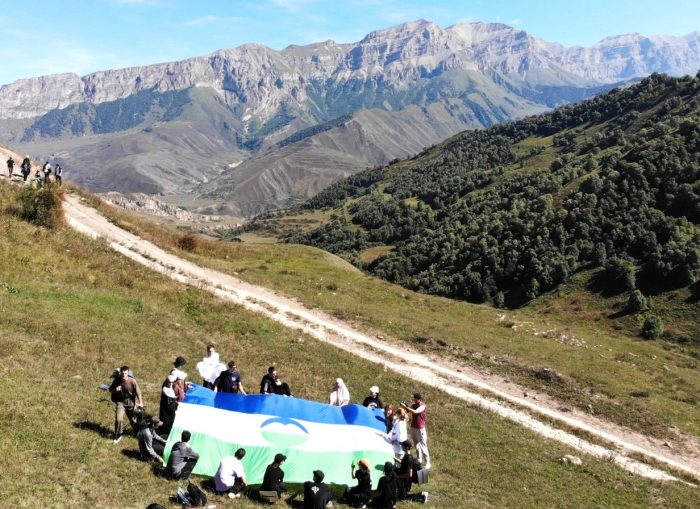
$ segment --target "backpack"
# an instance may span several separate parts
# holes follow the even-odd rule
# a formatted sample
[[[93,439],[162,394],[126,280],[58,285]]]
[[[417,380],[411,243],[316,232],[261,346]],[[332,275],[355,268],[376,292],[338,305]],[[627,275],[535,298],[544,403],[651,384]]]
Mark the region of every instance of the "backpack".
[[[187,495],[191,505],[196,506],[202,506],[207,504],[207,497],[205,493],[193,482],[189,482],[187,489]]]

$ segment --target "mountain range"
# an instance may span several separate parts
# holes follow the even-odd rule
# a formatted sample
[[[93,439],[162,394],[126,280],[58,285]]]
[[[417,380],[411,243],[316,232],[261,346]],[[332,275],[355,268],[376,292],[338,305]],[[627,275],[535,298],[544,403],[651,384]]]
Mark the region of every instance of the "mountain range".
[[[204,211],[249,216],[312,196],[333,181],[368,167],[411,155],[464,129],[479,128],[545,111],[563,103],[580,101],[620,84],[658,71],[680,76],[700,69],[700,33],[694,32],[682,37],[629,35],[608,38],[589,48],[565,47],[533,37],[525,31],[494,23],[467,23],[444,28],[428,21],[420,20],[372,32],[357,43],[341,44],[330,41],[276,50],[252,43],[181,61],[97,72],[86,76],[62,74],[20,80],[0,87],[0,138],[37,157],[53,157],[63,164],[71,178],[95,191],[141,192],[167,195],[162,198]]]

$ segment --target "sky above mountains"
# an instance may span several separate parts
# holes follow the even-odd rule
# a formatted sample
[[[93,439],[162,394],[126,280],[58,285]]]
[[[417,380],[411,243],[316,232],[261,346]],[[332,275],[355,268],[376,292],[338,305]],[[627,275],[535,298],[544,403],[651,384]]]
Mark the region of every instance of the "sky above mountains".
[[[332,39],[338,42],[356,42],[371,31],[418,19],[430,20],[444,27],[463,22],[501,22],[527,31],[536,37],[570,46],[577,45],[589,46],[607,36],[629,33],[681,35],[700,29],[700,3],[696,0],[588,0],[580,2],[564,2],[560,0],[202,0],[25,0],[21,2],[7,2],[0,11],[0,85],[17,79],[61,72],[74,72],[83,75],[94,71],[182,59],[249,42],[259,43],[279,50],[291,44],[304,44]]]

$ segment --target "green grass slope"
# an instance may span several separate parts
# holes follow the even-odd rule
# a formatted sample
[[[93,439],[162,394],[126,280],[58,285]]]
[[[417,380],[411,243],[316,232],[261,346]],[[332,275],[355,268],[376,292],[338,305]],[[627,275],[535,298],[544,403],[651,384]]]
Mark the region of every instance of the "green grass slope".
[[[97,507],[142,508],[154,500],[165,504],[177,485],[153,475],[151,466],[133,458],[138,444],[131,436],[114,446],[108,438],[114,411],[107,394],[97,389],[114,367],[126,362],[132,367],[144,391],[147,409],[156,409],[160,384],[175,355],[184,355],[194,364],[208,342],[213,341],[225,358],[236,358],[252,389],[267,366],[275,362],[298,396],[323,400],[334,377],[343,376],[357,399],[371,383],[377,383],[388,401],[398,401],[414,390],[422,390],[431,405],[430,430],[435,469],[430,485],[435,507],[697,507],[700,500],[697,490],[679,483],[661,484],[643,480],[607,463],[586,458],[582,467],[561,464],[558,460],[568,450],[433,390],[358,360],[199,291],[187,289],[117,255],[106,246],[62,226],[52,231],[21,221],[10,213],[17,199],[15,189],[4,185],[0,187],[0,348],[3,387],[0,393],[0,445],[4,458],[0,495],[7,507]],[[214,500],[218,507],[257,507],[252,501]]]

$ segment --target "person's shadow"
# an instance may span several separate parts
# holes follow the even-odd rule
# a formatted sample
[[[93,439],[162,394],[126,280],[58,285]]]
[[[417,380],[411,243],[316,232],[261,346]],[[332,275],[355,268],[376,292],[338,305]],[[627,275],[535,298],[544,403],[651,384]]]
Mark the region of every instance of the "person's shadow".
[[[92,431],[98,434],[104,438],[111,438],[114,432],[113,430],[108,428],[101,424],[89,421],[77,421],[72,424],[77,428],[83,430],[87,430]]]

